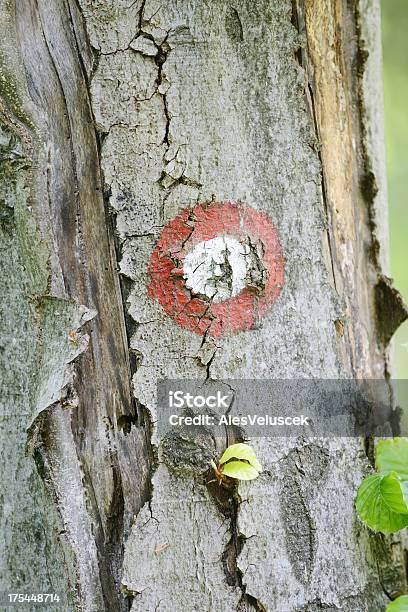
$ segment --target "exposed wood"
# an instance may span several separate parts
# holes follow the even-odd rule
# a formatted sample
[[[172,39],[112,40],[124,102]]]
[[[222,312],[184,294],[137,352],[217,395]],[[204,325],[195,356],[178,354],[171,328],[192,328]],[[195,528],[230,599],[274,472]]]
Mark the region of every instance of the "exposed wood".
[[[384,368],[383,355],[376,341],[376,320],[374,316],[374,287],[377,274],[377,255],[374,250],[370,212],[375,195],[368,190],[368,183],[375,178],[368,171],[362,129],[363,124],[361,80],[366,59],[366,52],[359,37],[358,21],[359,7],[353,13],[345,2],[339,2],[307,0],[304,5],[304,27],[307,40],[307,47],[304,52],[307,84],[318,137],[321,145],[320,153],[322,163],[323,193],[328,219],[328,240],[335,285],[343,303],[343,311],[341,319],[344,323],[344,332],[338,343],[343,347],[347,346],[350,372],[359,377],[381,377]]]

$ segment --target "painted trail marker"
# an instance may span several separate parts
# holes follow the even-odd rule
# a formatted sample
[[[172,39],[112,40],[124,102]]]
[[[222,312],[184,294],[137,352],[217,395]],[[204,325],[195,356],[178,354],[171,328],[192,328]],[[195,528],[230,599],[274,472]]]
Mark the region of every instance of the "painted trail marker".
[[[244,204],[228,201],[221,203],[212,202],[198,205],[191,209],[185,209],[164,227],[150,260],[148,271],[150,277],[149,292],[150,298],[157,299],[167,314],[179,324],[200,335],[207,333],[213,337],[219,337],[254,328],[262,317],[268,312],[279,295],[284,282],[284,257],[275,226],[267,215]]]

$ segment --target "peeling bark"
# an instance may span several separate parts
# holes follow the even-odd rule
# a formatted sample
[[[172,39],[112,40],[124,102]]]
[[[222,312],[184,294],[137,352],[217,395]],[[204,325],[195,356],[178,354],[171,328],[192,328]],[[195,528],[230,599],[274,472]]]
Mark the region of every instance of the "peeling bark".
[[[3,4],[12,16],[11,24],[16,43],[15,74],[21,93],[20,114],[28,116],[29,153],[26,191],[15,239],[17,245],[28,215],[36,225],[39,246],[28,261],[43,278],[42,285],[36,282],[26,297],[33,305],[33,312],[27,324],[33,336],[38,364],[32,374],[32,383],[39,395],[31,401],[28,446],[32,448],[46,484],[55,500],[72,564],[69,579],[78,606],[86,610],[126,609],[127,605],[120,593],[123,541],[134,515],[149,495],[147,477],[150,455],[147,445],[148,428],[131,395],[129,364],[122,297],[116,270],[116,258],[109,218],[105,210],[100,172],[98,148],[88,90],[86,68],[89,63],[80,53],[85,39],[76,38],[75,20],[67,3],[17,2]],[[91,322],[83,326],[89,336],[89,347],[78,359],[81,336],[77,332],[81,304],[95,311]],[[122,423],[129,418],[135,425],[130,432],[125,432]],[[11,121],[18,121],[17,112],[10,106]],[[29,561],[21,557],[20,564]]]
[[[387,278],[386,202],[381,124],[378,1],[299,0],[244,2],[128,0],[1,0],[0,86],[2,164],[0,218],[5,247],[2,276],[8,301],[4,305],[5,401],[3,422],[8,423],[6,476],[15,508],[5,513],[4,586],[60,590],[66,610],[266,610],[311,611],[329,609],[376,612],[384,607],[388,596],[406,587],[404,550],[398,539],[371,536],[357,520],[353,506],[357,486],[370,467],[363,439],[255,439],[251,441],[265,469],[259,480],[226,492],[210,485],[204,475],[210,458],[222,450],[205,438],[193,446],[176,439],[158,446],[153,424],[157,417],[156,383],[159,378],[222,379],[247,378],[382,378],[390,375],[388,342],[407,311]],[[273,219],[285,257],[285,284],[271,312],[254,329],[213,339],[204,329],[201,337],[173,321],[148,294],[148,264],[164,225],[189,206],[222,201],[242,202]],[[239,259],[230,242],[217,291],[237,291],[232,273],[244,265],[244,275],[262,275],[259,251]],[[28,533],[24,521],[37,528],[36,541],[19,551]],[[203,282],[191,268],[190,289]],[[32,458],[49,492],[45,495]],[[23,492],[37,501],[31,508]],[[393,573],[380,561],[388,557]]]

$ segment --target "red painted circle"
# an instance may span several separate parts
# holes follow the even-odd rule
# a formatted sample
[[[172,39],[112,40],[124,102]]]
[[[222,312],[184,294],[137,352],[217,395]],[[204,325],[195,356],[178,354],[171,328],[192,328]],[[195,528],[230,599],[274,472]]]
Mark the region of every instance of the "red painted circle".
[[[179,324],[200,335],[207,333],[213,337],[227,336],[239,331],[249,330],[255,327],[259,319],[265,315],[279,295],[284,282],[284,261],[283,254],[275,226],[267,215],[244,204],[228,201],[221,203],[200,204],[191,209],[185,209],[164,227],[151,257],[148,272],[151,279],[148,289],[150,298],[157,299],[167,314]],[[224,235],[232,236],[240,242],[250,238],[252,244],[259,246],[262,254],[262,262],[266,272],[266,282],[262,291],[252,287],[246,287],[237,295],[216,304],[203,295],[195,295],[186,287],[183,275],[183,261],[186,254],[197,244]]]

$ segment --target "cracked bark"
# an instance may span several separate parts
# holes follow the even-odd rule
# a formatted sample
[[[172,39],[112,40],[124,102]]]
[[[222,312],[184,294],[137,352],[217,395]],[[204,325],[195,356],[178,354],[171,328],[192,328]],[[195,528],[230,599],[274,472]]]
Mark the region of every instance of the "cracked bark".
[[[222,449],[171,441],[158,449],[150,423],[156,419],[155,388],[156,378],[321,378],[390,376],[388,340],[407,312],[387,276],[386,201],[381,128],[378,2],[315,0],[240,2],[180,1],[2,0],[1,8],[1,226],[5,245],[2,278],[9,300],[4,307],[4,406],[6,474],[14,506],[4,514],[4,585],[61,591],[66,610],[319,610],[330,609],[379,611],[390,595],[406,587],[404,553],[398,538],[375,538],[359,525],[352,508],[357,484],[370,467],[362,440],[252,440],[266,471],[258,481],[221,494],[202,478],[210,457]],[[184,208],[202,201],[241,200],[273,217],[286,255],[286,284],[277,304],[258,329],[214,341],[206,334],[201,337],[177,326],[146,293],[148,261],[163,226]],[[34,460],[47,492],[35,472]]]

